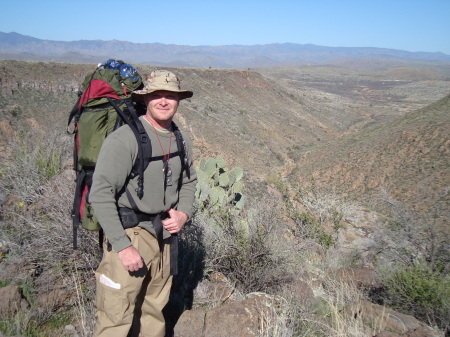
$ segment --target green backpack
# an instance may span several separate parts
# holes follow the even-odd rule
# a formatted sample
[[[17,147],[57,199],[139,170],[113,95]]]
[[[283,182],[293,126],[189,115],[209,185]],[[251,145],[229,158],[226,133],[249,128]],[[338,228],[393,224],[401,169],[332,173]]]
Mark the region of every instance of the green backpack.
[[[83,81],[79,98],[72,110],[69,117],[68,126],[74,121],[74,169],[76,173],[76,188],[72,213],[73,221],[73,246],[77,249],[77,230],[80,224],[88,230],[102,230],[88,201],[89,190],[92,184],[92,178],[100,149],[106,137],[123,124],[128,124],[138,140],[139,148],[139,158],[135,165],[135,174],[139,177],[140,185],[143,185],[143,172],[145,168],[144,161],[148,162],[151,156],[151,145],[142,124],[138,118],[144,108],[131,100],[131,91],[142,88],[142,78],[134,67],[119,60],[110,59],[97,67],[95,71],[87,75]]]

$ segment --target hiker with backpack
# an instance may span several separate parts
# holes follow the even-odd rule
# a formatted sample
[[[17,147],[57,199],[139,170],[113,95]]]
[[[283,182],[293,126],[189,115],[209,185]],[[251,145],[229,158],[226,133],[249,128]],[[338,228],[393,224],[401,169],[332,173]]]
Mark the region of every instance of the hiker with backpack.
[[[173,275],[177,273],[177,234],[191,217],[196,187],[196,175],[192,159],[192,145],[172,121],[181,100],[192,97],[192,91],[182,90],[177,75],[165,70],[155,70],[148,76],[143,89],[132,91],[134,101],[146,103],[147,111],[139,120],[145,131],[142,142],[148,141],[151,145],[151,158],[146,161],[142,177],[133,174],[137,159],[146,157],[139,146],[134,126],[125,125],[108,135],[101,147],[96,164],[89,196],[89,201],[104,232],[103,258],[96,272],[97,285],[95,337],[147,336],[156,337],[165,336],[165,323],[162,310],[168,301]]]

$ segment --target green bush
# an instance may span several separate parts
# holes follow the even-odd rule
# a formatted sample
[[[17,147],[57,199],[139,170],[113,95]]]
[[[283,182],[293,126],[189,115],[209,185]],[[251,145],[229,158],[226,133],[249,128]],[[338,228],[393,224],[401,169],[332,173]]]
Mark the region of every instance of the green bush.
[[[448,322],[448,317],[450,317],[450,280],[448,276],[434,271],[428,266],[423,265],[403,266],[398,268],[391,272],[385,272],[385,298],[386,304],[398,310],[412,315],[417,318],[434,325],[437,325],[443,329],[447,328]]]
[[[314,216],[306,212],[301,212],[303,213],[293,215],[296,225],[294,234],[298,237],[302,239],[311,239],[319,243],[322,247],[328,248],[334,244],[334,240],[332,235],[326,233],[323,227],[318,222]]]
[[[50,147],[45,144],[39,144],[35,156],[35,163],[37,172],[40,178],[45,181],[58,174],[62,172],[61,157],[61,150],[54,147]]]

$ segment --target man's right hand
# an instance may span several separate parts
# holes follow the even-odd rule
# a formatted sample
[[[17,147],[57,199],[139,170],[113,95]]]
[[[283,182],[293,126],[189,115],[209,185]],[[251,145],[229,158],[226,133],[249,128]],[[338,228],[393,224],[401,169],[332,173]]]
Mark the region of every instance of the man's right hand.
[[[126,271],[133,272],[137,271],[140,269],[144,266],[142,257],[140,255],[137,249],[133,246],[130,246],[118,252],[118,256],[124,267]]]

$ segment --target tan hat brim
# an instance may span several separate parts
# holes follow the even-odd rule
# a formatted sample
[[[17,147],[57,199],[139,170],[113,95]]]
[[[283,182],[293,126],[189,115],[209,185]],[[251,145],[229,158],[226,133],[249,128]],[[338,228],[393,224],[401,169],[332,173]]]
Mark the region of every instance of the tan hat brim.
[[[157,91],[165,91],[176,92],[179,96],[181,101],[181,99],[191,98],[193,96],[193,92],[192,91],[184,90],[176,91],[172,90],[160,89],[148,90],[150,89],[141,89],[143,90],[138,90],[132,91],[132,95],[134,95],[136,99],[143,99],[143,96],[150,94]]]

